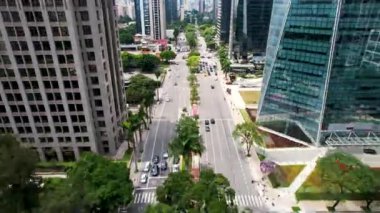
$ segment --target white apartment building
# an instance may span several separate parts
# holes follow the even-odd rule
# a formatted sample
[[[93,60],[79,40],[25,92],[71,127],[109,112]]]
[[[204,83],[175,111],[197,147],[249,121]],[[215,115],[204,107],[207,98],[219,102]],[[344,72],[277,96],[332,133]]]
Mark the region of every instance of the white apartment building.
[[[25,146],[29,146],[38,152],[41,160],[73,160],[78,159],[81,153],[87,151],[104,154],[114,154],[123,139],[123,135],[120,123],[126,113],[125,98],[122,85],[122,69],[119,51],[118,33],[116,19],[116,9],[113,1],[109,0],[0,0],[0,133],[10,133],[16,135]]]

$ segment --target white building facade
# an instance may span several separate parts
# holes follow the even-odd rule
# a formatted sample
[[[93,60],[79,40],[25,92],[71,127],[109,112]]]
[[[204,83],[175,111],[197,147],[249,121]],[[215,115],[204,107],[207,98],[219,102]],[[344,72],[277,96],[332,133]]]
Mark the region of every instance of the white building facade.
[[[125,97],[122,87],[122,69],[119,51],[118,31],[116,24],[116,10],[113,1],[103,0],[1,0],[0,6],[0,133],[10,133],[16,135],[24,145],[35,149],[39,154],[41,160],[61,160],[69,161],[79,159],[81,153],[88,151],[104,154],[114,154],[123,139],[122,130],[119,125],[126,113]]]

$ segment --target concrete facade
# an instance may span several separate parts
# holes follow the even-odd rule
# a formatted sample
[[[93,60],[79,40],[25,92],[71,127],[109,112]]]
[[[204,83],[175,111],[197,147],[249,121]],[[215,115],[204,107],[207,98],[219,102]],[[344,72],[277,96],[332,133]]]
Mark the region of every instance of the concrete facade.
[[[0,133],[10,133],[16,135],[24,145],[35,149],[39,154],[41,160],[75,160],[79,158],[81,153],[87,151],[105,154],[114,154],[122,141],[122,130],[119,126],[126,112],[125,98],[122,88],[122,69],[119,51],[118,31],[116,24],[116,9],[113,1],[103,0],[69,0],[57,1],[45,0],[33,1],[9,0],[0,2],[0,78]]]

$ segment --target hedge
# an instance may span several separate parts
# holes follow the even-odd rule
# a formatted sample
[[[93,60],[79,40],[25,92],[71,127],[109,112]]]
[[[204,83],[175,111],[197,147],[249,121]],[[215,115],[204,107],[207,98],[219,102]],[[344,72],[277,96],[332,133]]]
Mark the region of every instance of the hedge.
[[[370,198],[374,200],[380,200],[380,192],[371,195],[360,193],[344,193],[340,194],[324,193],[319,193],[301,192],[296,192],[296,198],[298,201],[303,200],[365,200],[368,198]]]

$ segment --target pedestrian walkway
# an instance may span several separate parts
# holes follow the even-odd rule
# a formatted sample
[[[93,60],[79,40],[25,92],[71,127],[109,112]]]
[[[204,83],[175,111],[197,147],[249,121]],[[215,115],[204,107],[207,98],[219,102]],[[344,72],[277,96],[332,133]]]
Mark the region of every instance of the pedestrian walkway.
[[[260,208],[265,207],[265,203],[261,196],[255,195],[236,195],[234,200],[234,204],[240,207],[251,207]],[[230,204],[230,202],[231,201],[227,200],[227,204]]]
[[[157,202],[156,197],[155,191],[139,191],[134,193],[134,199],[133,203],[136,204],[153,204]]]

